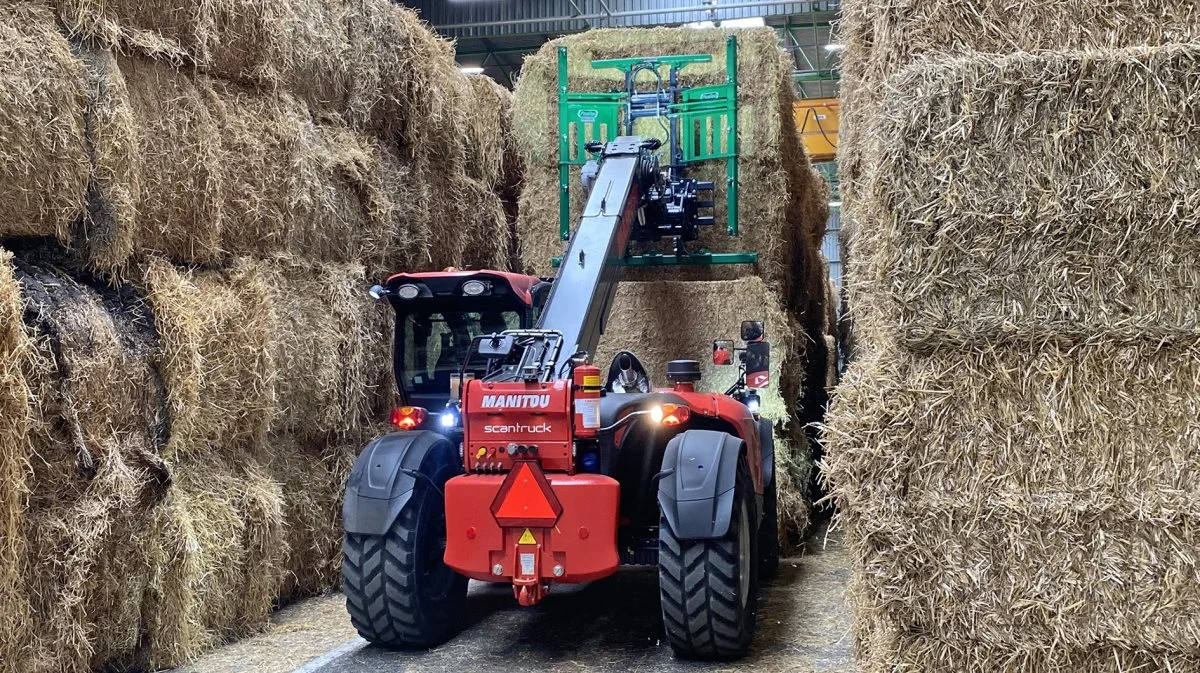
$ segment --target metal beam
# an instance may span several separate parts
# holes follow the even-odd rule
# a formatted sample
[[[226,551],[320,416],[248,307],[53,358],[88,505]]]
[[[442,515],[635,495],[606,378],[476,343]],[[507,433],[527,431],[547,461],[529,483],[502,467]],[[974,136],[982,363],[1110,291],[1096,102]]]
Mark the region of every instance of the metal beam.
[[[796,82],[831,81],[836,81],[840,80],[840,72],[831,69],[829,70],[799,71],[793,73],[793,77]]]
[[[704,4],[678,7],[632,10],[616,12],[570,16],[542,17],[436,25],[434,29],[440,31],[461,30],[487,27],[545,23],[565,23],[579,21],[594,21],[609,18],[615,19],[666,14],[705,13],[716,13],[723,10],[742,9],[753,9],[780,5],[779,0],[754,0],[720,4]]]
[[[536,51],[541,48],[541,44],[532,46],[515,48],[489,49],[480,51],[462,52],[457,53],[458,56],[481,56],[489,54],[495,55],[525,53],[530,53]]]

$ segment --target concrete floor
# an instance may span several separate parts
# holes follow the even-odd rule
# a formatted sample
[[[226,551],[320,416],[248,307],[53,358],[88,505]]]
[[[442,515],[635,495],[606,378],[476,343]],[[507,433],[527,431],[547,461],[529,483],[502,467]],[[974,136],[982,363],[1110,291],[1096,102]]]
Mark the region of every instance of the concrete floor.
[[[843,595],[849,576],[848,564],[838,536],[820,531],[809,540],[805,556],[782,561],[778,577],[762,589],[758,631],[752,651],[743,661],[719,664],[676,661],[662,640],[656,576],[654,569],[630,569],[605,580],[576,587],[560,587],[534,609],[517,607],[509,587],[471,582],[468,627],[448,644],[426,652],[396,652],[368,646],[352,631],[340,594],[309,600],[281,611],[266,634],[220,649],[178,673],[356,673],[516,671],[560,671],[637,673],[647,671],[761,671],[794,673],[855,671],[851,658],[851,617]]]

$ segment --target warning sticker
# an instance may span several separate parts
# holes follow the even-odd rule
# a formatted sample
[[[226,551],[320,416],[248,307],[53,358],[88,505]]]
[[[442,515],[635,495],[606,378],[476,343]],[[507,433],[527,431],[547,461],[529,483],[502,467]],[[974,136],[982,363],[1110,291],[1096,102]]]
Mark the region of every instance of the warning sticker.
[[[518,544],[527,545],[531,545],[536,544],[536,539],[532,534],[530,529],[526,528],[521,536],[518,541]]]
[[[519,556],[521,575],[526,576],[531,576],[534,574],[535,558],[535,554],[531,553],[521,553]]]
[[[600,399],[574,399],[575,412],[581,416],[584,428],[600,428]]]
[[[583,380],[583,386],[586,388],[601,388],[600,375],[584,375]]]

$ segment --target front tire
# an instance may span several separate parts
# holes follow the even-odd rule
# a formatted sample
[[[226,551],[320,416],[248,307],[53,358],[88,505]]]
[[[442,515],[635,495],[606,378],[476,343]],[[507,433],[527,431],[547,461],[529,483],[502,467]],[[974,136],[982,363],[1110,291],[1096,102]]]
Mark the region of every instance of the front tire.
[[[347,608],[354,626],[362,637],[373,644],[404,649],[427,648],[444,642],[458,631],[465,608],[467,578],[456,573],[443,562],[446,535],[445,506],[442,495],[446,480],[460,472],[448,443],[442,441],[432,448],[424,459],[412,496],[385,535],[346,534],[344,540],[343,577]]]
[[[755,525],[757,519],[756,500],[752,481],[744,459],[739,457],[734,503],[729,531],[721,539],[679,540],[665,517],[660,517],[659,573],[661,603],[666,639],[678,657],[693,659],[728,660],[742,657],[750,647],[755,627],[759,564],[756,551],[758,544]]]

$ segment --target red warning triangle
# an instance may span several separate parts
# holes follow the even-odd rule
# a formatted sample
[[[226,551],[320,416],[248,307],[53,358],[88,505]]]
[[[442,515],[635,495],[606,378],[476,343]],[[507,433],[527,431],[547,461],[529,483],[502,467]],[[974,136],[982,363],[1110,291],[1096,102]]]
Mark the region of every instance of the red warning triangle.
[[[561,512],[561,506],[558,502],[543,474],[530,463],[521,461],[509,475],[497,496],[492,508],[493,514],[502,525],[533,525],[548,526],[553,524]]]

